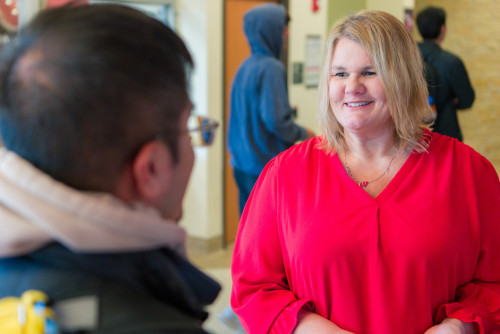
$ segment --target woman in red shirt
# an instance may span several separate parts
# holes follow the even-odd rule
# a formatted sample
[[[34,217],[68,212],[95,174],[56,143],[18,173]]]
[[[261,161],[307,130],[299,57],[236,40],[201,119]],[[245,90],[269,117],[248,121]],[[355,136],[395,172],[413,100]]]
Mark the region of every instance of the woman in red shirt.
[[[500,333],[500,183],[494,168],[485,158],[461,142],[429,131],[425,122],[431,114],[419,50],[403,24],[390,14],[378,11],[364,11],[342,19],[333,27],[326,45],[326,55],[320,87],[319,117],[323,135],[295,146],[278,156],[267,165],[256,184],[243,213],[234,250],[232,270],[233,280],[232,305],[248,333],[281,333],[436,334]]]

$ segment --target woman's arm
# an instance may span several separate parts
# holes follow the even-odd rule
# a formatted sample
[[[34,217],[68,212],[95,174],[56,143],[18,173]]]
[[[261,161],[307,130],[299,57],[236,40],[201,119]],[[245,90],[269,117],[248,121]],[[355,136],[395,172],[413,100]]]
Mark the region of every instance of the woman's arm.
[[[477,328],[477,333],[483,334],[492,333],[500,333],[500,246],[500,231],[499,227],[500,217],[500,183],[494,167],[485,159],[481,157],[476,163],[475,173],[471,176],[474,182],[469,182],[472,186],[469,191],[476,195],[476,203],[470,203],[476,207],[477,215],[477,224],[477,230],[480,243],[479,254],[474,274],[470,282],[456,289],[456,300],[442,306],[438,312],[437,319],[454,318],[469,323],[473,323]]]
[[[325,318],[319,315],[305,310],[301,310],[298,316],[298,322],[293,334],[311,333],[320,334],[355,334],[348,331],[343,330],[332,322]]]
[[[291,333],[297,324],[298,315],[302,308],[312,308],[310,300],[298,298],[290,289],[288,278],[286,273],[282,247],[284,243],[280,241],[279,226],[277,195],[278,187],[276,182],[277,172],[277,162],[274,160],[269,163],[261,174],[248,200],[244,211],[242,215],[234,248],[232,262],[232,284],[231,306],[240,319],[245,330],[250,333]]]

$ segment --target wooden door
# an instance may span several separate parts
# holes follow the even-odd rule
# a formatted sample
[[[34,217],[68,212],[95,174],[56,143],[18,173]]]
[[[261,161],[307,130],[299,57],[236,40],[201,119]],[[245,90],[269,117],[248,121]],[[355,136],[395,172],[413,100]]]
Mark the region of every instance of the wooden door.
[[[229,102],[231,85],[236,72],[239,66],[250,54],[250,49],[243,31],[243,15],[250,9],[258,5],[268,3],[278,3],[278,1],[267,0],[225,0],[225,48],[224,52],[225,62],[224,68],[225,74],[225,122],[226,126],[225,141],[227,140],[227,128],[229,113]],[[234,242],[239,222],[238,197],[237,187],[234,180],[232,168],[229,164],[229,154],[227,150],[227,143],[225,143],[224,198],[224,202],[225,240],[226,244]]]

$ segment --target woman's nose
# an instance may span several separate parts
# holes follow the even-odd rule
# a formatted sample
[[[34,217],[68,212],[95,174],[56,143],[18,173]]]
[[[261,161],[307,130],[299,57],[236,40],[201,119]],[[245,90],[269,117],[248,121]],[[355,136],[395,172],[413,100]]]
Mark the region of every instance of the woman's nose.
[[[356,75],[350,75],[347,80],[346,84],[345,91],[346,94],[350,94],[363,93],[365,90],[365,86],[362,78]]]

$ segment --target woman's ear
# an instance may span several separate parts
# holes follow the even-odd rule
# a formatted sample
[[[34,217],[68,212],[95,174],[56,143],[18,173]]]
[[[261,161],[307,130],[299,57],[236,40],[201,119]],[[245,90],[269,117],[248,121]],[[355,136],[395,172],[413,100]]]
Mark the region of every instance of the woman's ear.
[[[132,172],[137,193],[138,198],[147,203],[154,205],[158,204],[162,196],[169,189],[172,179],[174,166],[172,156],[170,151],[164,143],[160,141],[151,141],[142,146],[135,158],[132,167]]]

